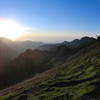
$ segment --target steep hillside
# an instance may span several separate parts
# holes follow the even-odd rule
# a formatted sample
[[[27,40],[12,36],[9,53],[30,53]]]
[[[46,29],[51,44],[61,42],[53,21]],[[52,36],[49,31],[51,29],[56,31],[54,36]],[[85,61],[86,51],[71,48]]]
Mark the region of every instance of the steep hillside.
[[[0,38],[0,76],[3,72],[4,66],[13,58],[15,57],[17,53],[16,49],[9,46],[8,45],[8,44],[12,45],[12,41],[8,39],[4,38]]]
[[[47,51],[35,50],[27,49],[25,52],[21,54],[13,60],[9,62],[10,63],[6,65],[2,76],[0,78],[1,78],[0,83],[0,88],[5,88],[7,86],[18,83],[19,82],[28,78],[32,77],[37,74],[45,71],[49,69],[59,65],[65,62],[65,61],[68,57],[72,55],[79,50],[75,49],[77,48],[72,48],[68,47],[61,45],[63,46],[57,46],[55,50],[56,51]]]
[[[25,51],[25,50],[31,48],[29,49],[34,49],[39,46],[44,44],[40,42],[26,41],[13,41],[6,38],[0,37],[0,81],[2,78],[1,77],[4,72],[5,67],[10,61],[16,57],[21,53]]]
[[[39,74],[34,77],[33,78],[18,84],[7,89],[1,91],[0,94],[0,100],[100,100],[100,42],[98,41],[94,42],[85,46],[78,52],[67,59],[66,60],[62,65],[56,66],[56,67],[41,74]]]

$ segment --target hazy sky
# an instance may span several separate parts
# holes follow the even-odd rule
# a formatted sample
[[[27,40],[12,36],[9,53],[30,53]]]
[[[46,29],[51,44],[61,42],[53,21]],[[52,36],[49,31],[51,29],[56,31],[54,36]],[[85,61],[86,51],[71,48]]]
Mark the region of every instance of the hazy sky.
[[[21,39],[31,39],[39,41],[61,41],[66,39],[70,40],[77,37],[77,38],[84,35],[89,35],[91,32],[96,33],[100,33],[100,0],[0,0],[0,16],[3,17],[10,19],[12,19],[18,21],[20,24],[28,27],[31,28],[31,31],[27,32],[27,34],[23,33],[23,36],[19,38]]]

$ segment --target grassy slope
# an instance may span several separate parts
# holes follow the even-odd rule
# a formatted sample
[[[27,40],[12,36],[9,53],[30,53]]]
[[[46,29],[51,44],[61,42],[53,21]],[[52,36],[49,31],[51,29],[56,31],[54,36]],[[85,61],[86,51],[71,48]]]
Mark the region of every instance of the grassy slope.
[[[46,72],[36,76],[31,79],[24,82],[11,87],[0,92],[0,100],[28,100],[26,98],[28,97],[28,99],[29,100],[100,100],[100,43],[98,42],[96,42],[92,44],[88,46],[87,46],[80,51],[79,52],[68,59],[66,61],[64,64]],[[23,98],[24,98],[24,99],[20,99]]]

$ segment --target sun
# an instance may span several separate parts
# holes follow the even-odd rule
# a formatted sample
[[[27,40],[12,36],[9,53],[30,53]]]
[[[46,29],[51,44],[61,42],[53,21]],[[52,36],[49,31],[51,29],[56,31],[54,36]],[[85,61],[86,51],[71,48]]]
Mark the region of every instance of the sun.
[[[0,19],[0,37],[4,37],[12,39],[15,39],[19,37],[23,34],[24,30],[24,28],[19,24],[15,21],[6,19]]]

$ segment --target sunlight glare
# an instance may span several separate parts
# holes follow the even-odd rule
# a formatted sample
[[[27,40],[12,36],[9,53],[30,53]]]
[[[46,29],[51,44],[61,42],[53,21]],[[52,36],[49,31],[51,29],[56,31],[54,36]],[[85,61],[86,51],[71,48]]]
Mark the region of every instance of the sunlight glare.
[[[11,20],[4,19],[0,19],[0,37],[4,37],[12,39],[15,39],[22,35],[24,31],[24,27],[23,27],[15,21]]]

